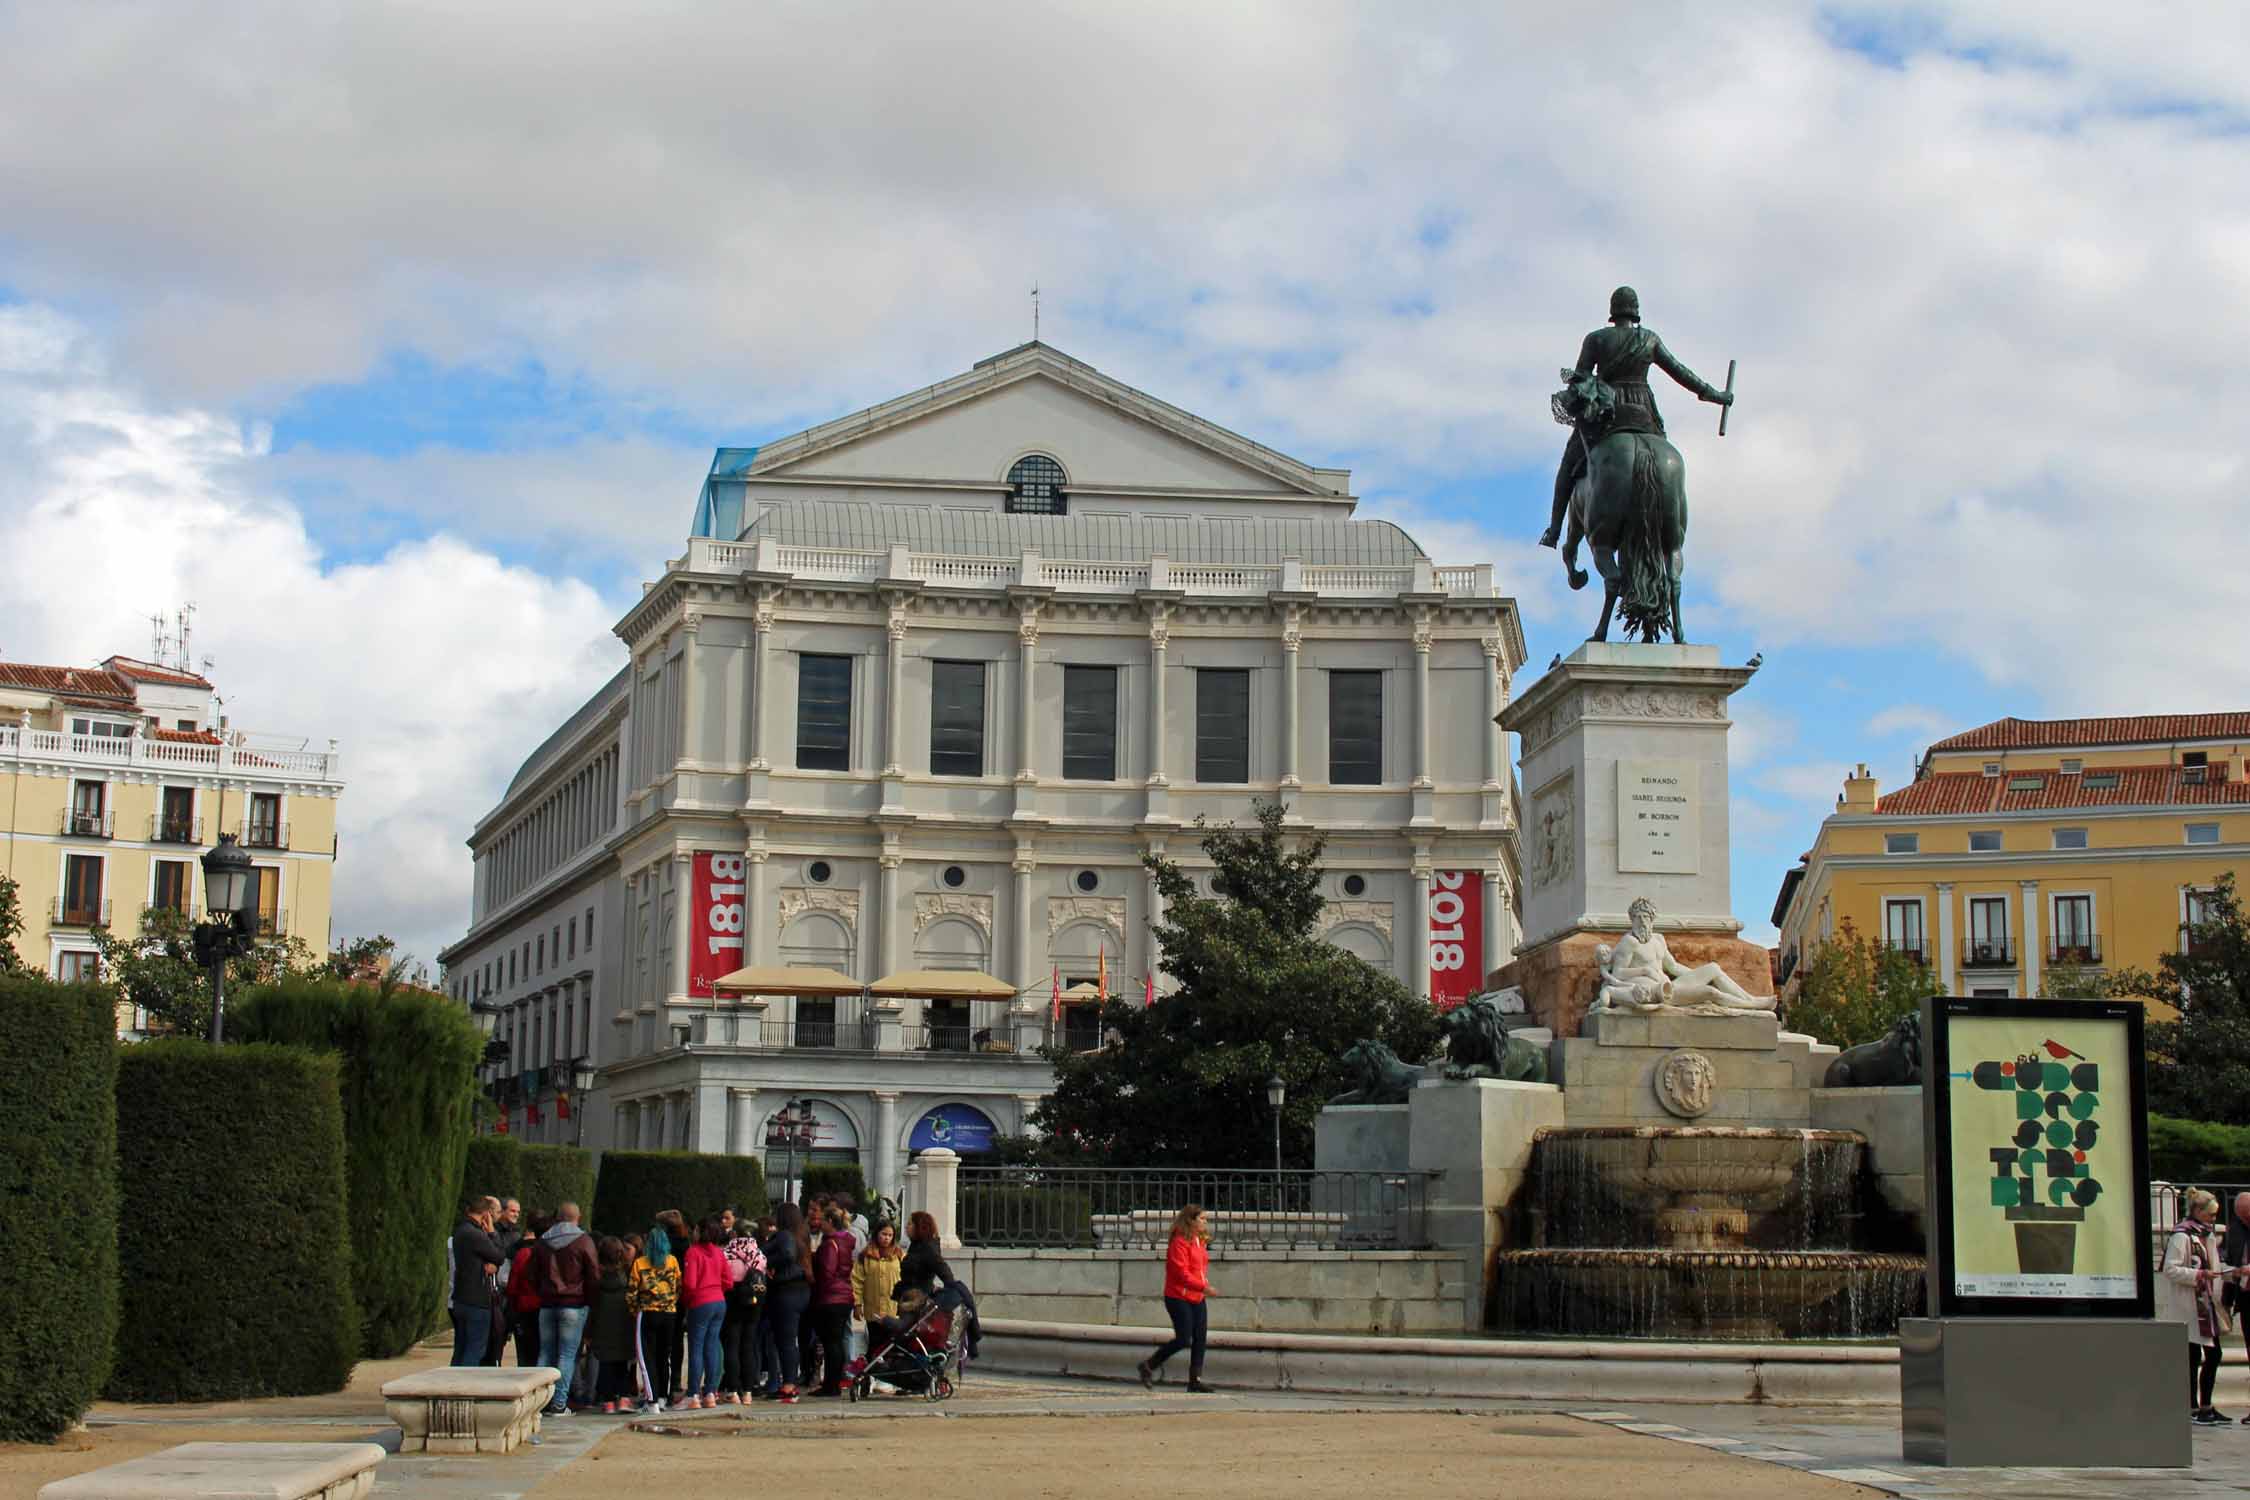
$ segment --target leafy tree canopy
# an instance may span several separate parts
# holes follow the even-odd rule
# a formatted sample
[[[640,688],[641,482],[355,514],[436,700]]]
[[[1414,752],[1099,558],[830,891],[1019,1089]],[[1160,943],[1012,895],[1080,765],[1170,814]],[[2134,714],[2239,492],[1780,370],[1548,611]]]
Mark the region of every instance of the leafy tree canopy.
[[[2147,997],[2163,1001],[2180,1012],[2177,1021],[2151,1022],[2146,1033],[2151,1062],[2147,1072],[2151,1111],[2189,1119],[2238,1122],[2250,1119],[2250,928],[2231,872],[2222,874],[2202,905],[2203,919],[2187,929],[2186,951],[2161,955],[2155,972],[2131,967],[2111,975],[2106,989],[2114,995]]]
[[[208,1034],[212,1001],[209,972],[195,961],[193,922],[185,912],[151,907],[143,912],[137,936],[122,938],[101,927],[93,930],[102,980],[119,990],[121,999],[145,1010],[152,1030],[172,1030],[191,1037]],[[404,962],[394,957],[395,942],[382,935],[339,942],[331,953],[321,957],[295,935],[261,937],[249,952],[231,960],[226,971],[229,995],[241,994],[244,986],[293,978],[378,982],[410,979]]]
[[[1787,1028],[1844,1048],[1883,1038],[1899,1018],[1918,1009],[1922,1000],[1940,992],[1935,972],[1911,954],[1859,933],[1848,917],[1799,971],[1794,995],[1785,1006]]]
[[[1438,1037],[1435,1012],[1393,977],[1319,938],[1322,836],[1285,833],[1280,805],[1260,803],[1254,828],[1203,825],[1202,849],[1216,869],[1209,896],[1169,858],[1145,859],[1163,900],[1165,920],[1155,928],[1163,970],[1179,987],[1146,1008],[1138,994],[1111,999],[1102,1014],[1106,1045],[1086,1054],[1049,1046],[1058,1088],[1033,1112],[1044,1159],[1104,1165],[1266,1166],[1272,1162],[1272,1113],[1266,1099],[1267,1079],[1278,1073],[1288,1089],[1282,1137],[1287,1162],[1309,1165],[1313,1119],[1326,1100],[1352,1086],[1339,1059],[1357,1040],[1379,1038],[1410,1063],[1432,1056]]]
[[[21,910],[19,887],[11,877],[0,875],[0,976],[33,972],[20,955],[15,943],[24,926]]]

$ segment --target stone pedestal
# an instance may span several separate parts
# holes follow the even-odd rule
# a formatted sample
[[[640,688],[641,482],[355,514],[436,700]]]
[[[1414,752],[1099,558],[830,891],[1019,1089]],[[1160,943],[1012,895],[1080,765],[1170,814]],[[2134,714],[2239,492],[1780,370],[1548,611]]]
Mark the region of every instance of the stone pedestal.
[[[1554,1079],[1566,1089],[1571,1126],[1690,1125],[1805,1128],[1812,1124],[1812,1091],[1821,1081],[1835,1050],[1804,1036],[1781,1032],[1772,1013],[1706,1014],[1667,1011],[1645,1014],[1603,1012],[1586,1017],[1582,1035],[1556,1040],[1549,1056]]]
[[[441,1367],[396,1378],[380,1387],[387,1413],[402,1431],[401,1452],[506,1454],[539,1434],[543,1411],[560,1376],[552,1366],[475,1368]]]
[[[1987,1466],[2046,1470],[2081,1467],[2189,1467],[2193,1444],[2183,1391],[2186,1333],[2184,1324],[2101,1318],[1902,1319],[1900,1330],[1902,1456],[1909,1461],[1952,1467]]]
[[[387,1454],[374,1443],[198,1442],[180,1445],[140,1458],[48,1483],[37,1492],[41,1500],[196,1500],[239,1500],[247,1495],[275,1500],[358,1500],[373,1488],[376,1470]]]
[[[1588,643],[1535,682],[1499,715],[1499,723],[1519,736],[1524,806],[1522,828],[1524,936],[1515,961],[1489,978],[1491,984],[1522,987],[1536,1022],[1568,1037],[1593,998],[1594,947],[1626,931],[1631,901],[1644,895],[1658,907],[1658,927],[1683,965],[1717,962],[1753,995],[1773,993],[1765,950],[1739,941],[1730,898],[1727,743],[1729,697],[1748,682],[1755,669],[1721,666],[1716,647]]]

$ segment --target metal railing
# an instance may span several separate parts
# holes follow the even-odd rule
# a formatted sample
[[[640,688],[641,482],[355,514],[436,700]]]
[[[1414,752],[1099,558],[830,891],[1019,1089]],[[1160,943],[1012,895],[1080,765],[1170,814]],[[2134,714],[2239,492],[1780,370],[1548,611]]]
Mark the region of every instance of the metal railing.
[[[151,815],[150,842],[176,844],[201,844],[203,820],[199,817],[170,816],[160,812]]]
[[[60,831],[64,836],[107,839],[114,835],[114,815],[108,811],[71,808],[64,812]]]
[[[1964,939],[1961,946],[1961,962],[1964,968],[2010,968],[2016,964],[2016,947],[2011,939],[2001,937],[1996,939]]]
[[[64,927],[89,927],[109,924],[112,904],[106,899],[90,902],[76,902],[67,896],[57,896],[52,904],[50,925]]]
[[[1919,964],[1927,967],[1929,960],[1927,946],[1922,940],[1916,939],[1912,940],[1892,938],[1886,940],[1885,946],[1891,951],[1903,954]]]
[[[925,1005],[923,1023],[914,1030],[910,1045],[917,1050],[972,1054],[996,1054],[1016,1052],[1008,1015],[1008,1001],[971,1001],[964,1007],[940,1007],[933,1003]]]
[[[2250,1191],[2250,1184],[2205,1182],[2188,1183],[2152,1180],[2149,1185],[2151,1232],[2154,1244],[2154,1261],[2160,1267],[2166,1242],[2172,1230],[2183,1219],[2185,1195],[2192,1189],[2200,1188],[2213,1194],[2220,1203],[2220,1220],[2214,1232],[2223,1233],[2233,1214],[2233,1205],[2237,1194]]]
[[[242,842],[246,848],[281,849],[288,846],[288,824],[284,822],[252,822],[245,824]]]
[[[983,1248],[1083,1248],[1163,1251],[1177,1210],[1191,1202],[1204,1209],[1214,1248],[1265,1250],[1415,1249],[1428,1247],[1428,1209],[1434,1173],[1379,1171],[989,1167],[963,1166],[958,1173],[957,1231],[965,1245]]]
[[[2101,939],[2093,935],[2077,935],[2066,941],[2058,938],[2049,945],[2047,959],[2048,964],[2099,964],[2103,961]]]

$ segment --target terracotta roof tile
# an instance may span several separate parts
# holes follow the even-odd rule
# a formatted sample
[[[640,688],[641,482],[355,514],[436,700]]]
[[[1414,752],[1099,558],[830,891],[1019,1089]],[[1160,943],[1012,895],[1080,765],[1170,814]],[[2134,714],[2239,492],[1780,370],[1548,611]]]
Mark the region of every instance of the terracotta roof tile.
[[[136,704],[135,692],[130,682],[118,674],[100,669],[49,666],[0,660],[0,685],[53,694],[83,705],[133,709]]]
[[[2114,806],[2205,806],[2250,805],[2250,781],[2189,781],[2177,768],[2153,766],[2106,769],[2096,766],[2086,773],[2066,774],[2056,771],[2022,771],[1987,777],[1979,771],[1935,772],[1877,800],[1878,815],[1919,816],[1985,813],[1997,814]],[[2116,778],[2113,786],[2087,787],[2088,775]],[[2017,784],[2036,779],[2037,789],[2013,790]]]
[[[214,685],[199,674],[181,671],[123,656],[114,655],[103,662],[105,667],[118,674],[133,680],[210,689]]]
[[[1930,752],[2061,748],[2156,743],[2189,740],[2250,739],[2250,712],[2094,717],[2043,721],[2005,718],[1939,741],[1930,746]]]
[[[216,746],[224,742],[216,732],[206,730],[184,731],[158,728],[153,730],[144,731],[144,737],[151,740],[172,743],[190,743]]]

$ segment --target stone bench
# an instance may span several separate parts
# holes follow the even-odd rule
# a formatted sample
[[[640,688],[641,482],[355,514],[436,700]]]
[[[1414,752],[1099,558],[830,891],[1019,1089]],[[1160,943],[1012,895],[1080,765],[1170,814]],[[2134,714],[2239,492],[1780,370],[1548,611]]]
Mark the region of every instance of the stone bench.
[[[51,1482],[38,1491],[39,1500],[196,1500],[196,1496],[233,1500],[357,1500],[373,1489],[376,1467],[387,1457],[382,1447],[369,1443],[195,1442],[173,1447],[152,1455]]]
[[[389,1380],[381,1388],[387,1412],[403,1433],[401,1452],[458,1453],[508,1453],[540,1431],[542,1409],[550,1400],[560,1373],[552,1367],[441,1367]]]

